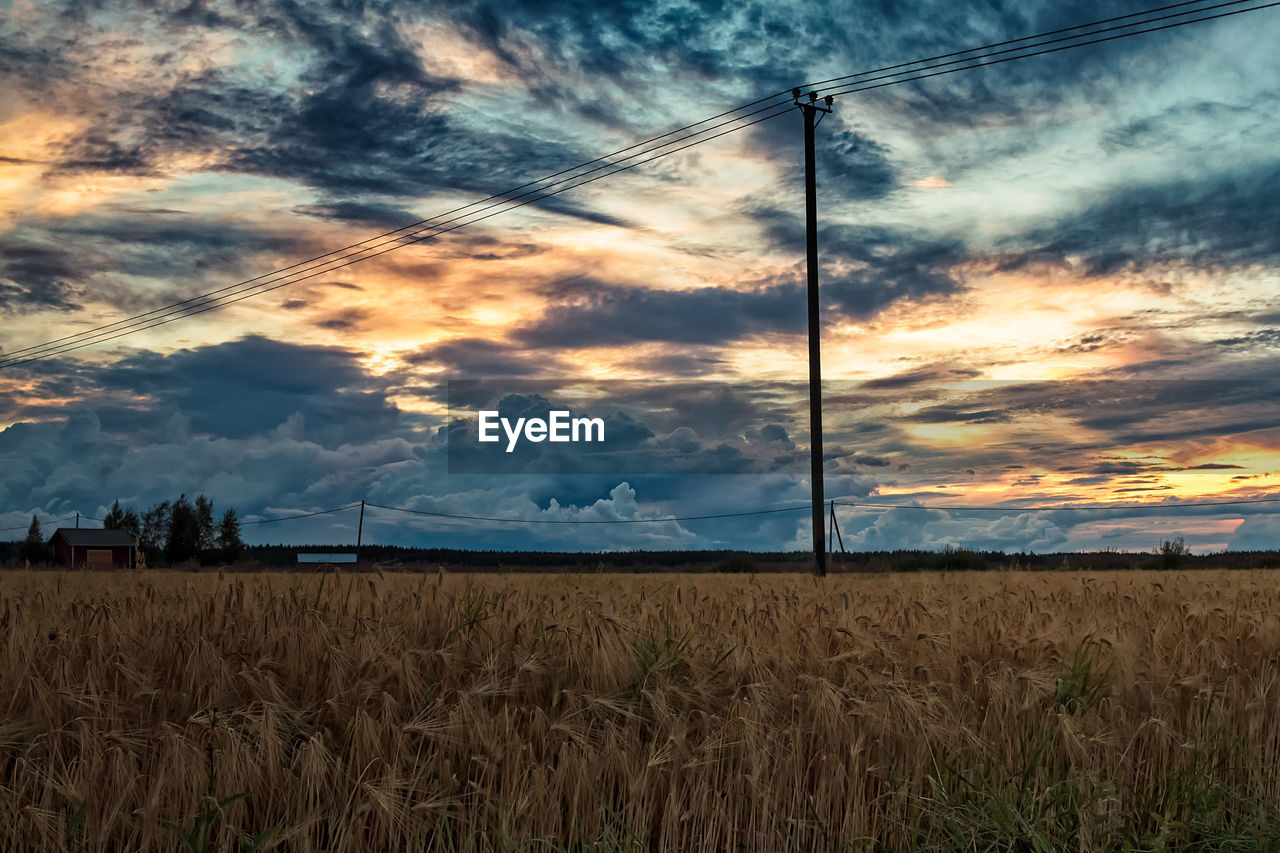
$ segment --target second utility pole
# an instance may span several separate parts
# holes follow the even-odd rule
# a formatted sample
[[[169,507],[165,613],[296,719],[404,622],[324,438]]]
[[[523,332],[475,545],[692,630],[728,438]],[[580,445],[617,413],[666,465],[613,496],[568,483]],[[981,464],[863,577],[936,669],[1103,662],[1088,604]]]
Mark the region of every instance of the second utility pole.
[[[822,398],[820,352],[820,313],[817,226],[815,129],[822,116],[831,112],[833,99],[828,95],[819,106],[816,92],[808,93],[808,102],[802,102],[800,88],[794,88],[792,94],[804,117],[806,214],[806,240],[808,275],[807,300],[808,306],[809,382],[813,546],[817,576],[825,576],[827,572],[825,537],[823,528],[824,502],[822,427]]]

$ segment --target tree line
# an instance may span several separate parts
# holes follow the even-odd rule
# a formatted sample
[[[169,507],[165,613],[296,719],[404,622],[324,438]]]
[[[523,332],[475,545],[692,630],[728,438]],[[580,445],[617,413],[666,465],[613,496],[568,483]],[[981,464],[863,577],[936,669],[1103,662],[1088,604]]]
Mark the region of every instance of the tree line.
[[[196,559],[203,563],[232,562],[239,558],[244,549],[240,534],[240,524],[234,506],[223,513],[219,522],[215,523],[213,501],[201,494],[192,502],[183,494],[174,501],[164,501],[154,505],[140,514],[131,507],[121,507],[117,499],[103,520],[104,528],[124,530],[136,537],[149,565],[162,560],[172,565]]]

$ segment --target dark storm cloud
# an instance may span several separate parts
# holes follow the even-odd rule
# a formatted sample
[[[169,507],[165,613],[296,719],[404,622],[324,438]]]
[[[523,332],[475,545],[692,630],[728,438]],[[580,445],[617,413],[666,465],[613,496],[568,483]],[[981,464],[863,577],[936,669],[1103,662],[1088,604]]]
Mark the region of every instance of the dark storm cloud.
[[[805,321],[804,285],[797,283],[770,284],[751,291],[719,286],[685,290],[655,290],[623,287],[584,277],[559,282],[545,292],[548,308],[539,320],[514,331],[513,339],[532,347],[555,347],[568,342],[585,347],[656,341],[678,344],[716,345],[753,335],[774,332],[802,333]],[[964,288],[948,271],[964,257],[960,245],[885,229],[834,227],[824,228],[820,240],[824,259],[822,294],[829,311],[863,320],[898,302],[958,295]],[[788,248],[797,220],[772,208],[758,213],[776,247]]]
[[[73,61],[75,53],[67,48],[75,35],[65,32],[31,32],[0,18],[0,78],[12,81],[20,86],[18,90],[34,95],[44,94],[55,84],[76,74],[79,65]]]
[[[860,387],[875,391],[890,389],[903,389],[915,386],[947,381],[976,378],[981,375],[981,371],[970,368],[945,367],[940,365],[917,368],[890,376],[877,378],[860,383]]]
[[[296,236],[271,231],[258,227],[210,218],[164,212],[122,211],[80,216],[65,222],[28,220],[23,227],[27,229],[41,228],[61,241],[69,253],[106,248],[109,256],[131,273],[145,275],[169,275],[179,271],[218,267],[260,252],[289,252],[311,248]]]
[[[1171,441],[1241,434],[1254,430],[1273,429],[1279,426],[1280,383],[1270,377],[1254,379],[1227,378],[1204,380],[1098,383],[1075,384],[1080,396],[1073,404],[1079,408],[1078,420],[1082,427],[1103,432],[1119,445],[1162,439]]]
[[[388,402],[387,380],[367,374],[359,364],[360,353],[334,347],[304,346],[246,337],[237,341],[160,355],[130,354],[106,368],[53,359],[15,369],[19,379],[31,381],[30,395],[69,394],[79,402],[41,415],[31,407],[13,414],[37,420],[0,430],[0,507],[42,507],[57,515],[65,508],[95,513],[116,497],[139,508],[185,493],[207,492],[221,505],[236,505],[243,518],[276,506],[291,512],[300,507],[318,509],[349,503],[352,496],[365,494],[371,482],[412,476],[419,466],[414,453],[428,423]]]
[[[1260,347],[1271,350],[1280,344],[1280,329],[1273,328],[1229,338],[1217,339],[1211,342],[1211,346],[1229,350],[1248,350]],[[1274,319],[1263,321],[1274,323],[1278,321]]]
[[[237,66],[157,78],[152,87],[130,87],[87,111],[88,128],[65,142],[49,173],[104,172],[141,175],[160,174],[173,154],[197,154],[214,160],[210,168],[297,180],[318,190],[326,199],[306,212],[356,222],[401,226],[421,217],[396,214],[401,206],[391,201],[368,202],[370,193],[389,199],[421,196],[444,187],[487,195],[588,157],[567,144],[458,120],[441,96],[457,91],[459,82],[427,73],[404,26],[423,15],[386,3],[354,9],[340,4],[296,4],[284,2],[249,6],[218,5],[221,14],[166,16],[157,23],[171,31],[177,43],[198,53],[203,35],[217,31],[265,38],[301,66],[302,85],[290,85],[286,79],[256,78]],[[81,30],[66,38],[45,34],[44,51],[94,54],[93,29],[81,21]],[[591,221],[617,224],[617,220],[558,197],[535,203],[542,208]],[[71,63],[64,83],[85,72]],[[115,10],[123,23],[133,13]]]
[[[399,205],[367,201],[340,200],[294,208],[295,212],[313,217],[355,224],[380,226],[386,228],[399,228],[420,220],[414,213]]]
[[[314,248],[299,238],[232,223],[168,212],[127,211],[85,215],[67,219],[27,219],[0,238],[0,312],[14,313],[36,308],[79,309],[91,273],[94,281],[93,298],[126,310],[151,309],[164,297],[146,297],[119,282],[119,276],[148,277],[162,280],[165,287],[189,296],[193,278],[237,276],[259,252],[295,254]]]
[[[340,200],[355,194],[377,193],[389,197],[418,196],[442,186],[489,194],[526,181],[531,173],[554,170],[584,157],[564,144],[491,130],[454,119],[438,96],[459,91],[459,82],[427,73],[401,24],[414,15],[390,4],[356,12],[340,5],[310,6],[283,4],[259,19],[259,26],[288,41],[312,62],[305,75],[311,89],[273,108],[274,116],[263,121],[265,130],[228,153],[227,168],[300,180]],[[570,215],[588,214],[567,203],[549,200],[542,205]]]
[[[1211,469],[1204,466],[1182,467],[1163,459],[1138,460],[1102,458],[1082,468],[1077,453],[1156,442],[1230,437],[1258,430],[1280,430],[1280,382],[1273,377],[1244,380],[1227,378],[1210,380],[1163,381],[1085,380],[1049,381],[952,391],[962,399],[893,415],[894,428],[886,438],[901,441],[896,428],[909,424],[982,424],[1037,420],[1048,417],[1062,418],[1078,426],[1079,439],[1069,446],[1051,446],[1047,436],[1036,434],[1023,438],[1007,437],[998,449],[966,448],[957,452],[975,459],[986,453],[1004,454],[1023,453],[1039,465],[1052,464],[1052,459],[1064,459],[1062,470],[1094,475],[1128,475],[1152,472]],[[897,388],[879,388],[882,399],[892,399]],[[1236,463],[1226,460],[1209,466],[1231,467]]]
[[[496,3],[483,1],[452,3],[451,17],[484,49],[531,82],[532,91],[586,119],[616,124],[634,120],[634,103],[611,95],[611,89],[629,92],[635,78],[649,76],[655,67],[664,67],[669,74],[704,80],[748,80],[772,90],[795,84],[801,76],[807,41],[826,41],[819,27],[807,32],[800,11],[761,4],[735,6],[716,0],[677,5],[628,2],[528,2]],[[595,81],[593,86],[575,86],[568,81]],[[602,97],[600,82],[607,85]]]
[[[142,353],[127,357],[102,370],[96,383],[104,393],[140,395],[149,401],[145,407],[182,412],[196,431],[239,439],[279,427],[297,414],[304,420],[297,427],[312,440],[334,446],[396,431],[399,410],[387,400],[384,384],[366,374],[356,362],[356,353],[341,348],[297,345],[256,337],[248,337],[227,343],[163,355]]]
[[[271,127],[276,117],[290,106],[286,96],[266,88],[234,80],[227,71],[211,70],[181,78],[167,89],[158,81],[155,89],[139,88],[118,93],[111,104],[96,105],[88,129],[65,142],[57,161],[49,168],[50,173],[93,171],[133,174],[155,174],[161,172],[165,159],[176,153],[195,153],[218,156],[222,150],[259,136]]]
[[[855,455],[852,461],[860,466],[883,468],[892,466],[892,461],[888,459],[881,457],[869,455]]]
[[[1109,152],[1124,149],[1154,150],[1168,145],[1172,142],[1183,142],[1181,136],[1189,123],[1204,122],[1228,122],[1245,118],[1258,104],[1245,106],[1214,101],[1196,101],[1176,104],[1158,113],[1133,120],[1105,134],[1103,138],[1103,148]]]
[[[961,406],[944,406],[928,407],[914,414],[911,419],[924,423],[957,423],[980,424],[1000,423],[1009,421],[1012,417],[1012,412],[1000,409],[973,409]]]
[[[332,196],[335,204],[360,204],[359,195],[410,196],[443,186],[488,193],[520,183],[531,175],[595,156],[572,145],[510,134],[458,120],[441,96],[458,93],[459,82],[427,72],[405,28],[432,14],[394,4],[297,4],[282,2],[250,5],[216,4],[170,12],[159,20],[177,38],[196,38],[202,31],[243,33],[269,39],[303,64],[303,86],[265,85],[223,70],[190,74],[155,92],[122,93],[118,110],[103,110],[89,130],[68,145],[59,168],[145,172],[156,169],[164,151],[215,152],[225,168],[300,180]],[[810,74],[804,65],[820,61],[824,68],[843,57],[850,71],[968,41],[1022,34],[1081,15],[1049,4],[1031,10],[1014,3],[961,13],[941,2],[918,3],[909,11],[881,10],[871,16],[856,3],[829,10],[707,2],[676,6],[624,3],[478,3],[451,3],[446,17],[481,49],[520,73],[536,102],[598,123],[644,125],[635,103],[650,87],[655,66],[756,94],[794,85]],[[852,128],[823,136],[828,191],[853,199],[879,199],[899,183],[883,144]],[[968,121],[979,120],[984,108],[1007,112],[1027,109],[1028,86],[1009,88],[1009,80],[1042,83],[1080,74],[1080,63],[1046,58],[1032,71],[999,66],[982,75],[985,83],[934,82]],[[19,46],[11,64],[26,66],[34,52],[86,52],[93,44],[50,34]],[[574,216],[587,212],[549,200],[545,205]],[[932,105],[927,88],[909,95]],[[759,127],[765,145],[776,130]]]
[[[804,290],[796,285],[779,285],[748,293],[720,286],[681,291],[665,291],[620,287],[596,281],[574,288],[574,295],[550,302],[543,316],[535,323],[516,330],[512,336],[526,346],[545,348],[562,347],[567,341],[578,347],[611,346],[630,343],[658,341],[712,346],[755,334],[777,331],[801,332],[804,328]]]
[[[368,316],[368,312],[362,309],[349,309],[315,322],[316,327],[332,331],[353,331],[363,328]]]
[[[821,133],[815,136],[815,153],[818,164],[818,187],[820,203],[859,202],[882,199],[898,187],[901,181],[889,158],[889,151],[884,144],[853,129],[840,127],[824,122]],[[802,128],[798,110],[794,116],[787,115],[752,128],[747,144],[775,163],[787,165],[781,170],[784,182],[800,188],[804,182]]]
[[[31,310],[52,308],[70,310],[78,309],[79,285],[86,279],[83,269],[74,262],[75,245],[43,245],[9,235],[0,235],[0,313],[16,314]]]
[[[902,495],[910,489],[940,491],[946,484],[963,491],[963,480],[976,476],[1030,467],[1074,475],[1066,485],[1083,488],[1113,485],[1126,488],[1168,485],[1163,476],[1181,471],[1254,470],[1245,458],[1233,459],[1229,448],[1239,440],[1264,444],[1280,433],[1280,387],[1273,370],[1250,380],[1232,379],[1169,381],[1103,379],[984,384],[970,379],[952,384],[939,379],[934,370],[926,369],[904,382],[878,383],[836,382],[824,392],[824,425],[828,443],[841,441],[857,450],[841,454],[856,465],[860,456],[873,456],[897,465],[897,479],[886,479]],[[1192,465],[1159,454],[1146,458],[1116,457],[1116,448],[1167,447],[1169,442],[1185,442],[1194,454],[1213,447],[1215,460]],[[956,443],[935,441],[940,428],[978,428],[972,440]],[[1041,483],[1038,475],[1023,478],[1013,485],[1035,490]],[[909,492],[926,503],[938,496]],[[1047,502],[1031,494],[1020,503]]]
[[[1168,65],[1183,44],[1197,36],[1188,28],[1167,30],[1155,38],[1128,39],[1036,56],[1033,60],[992,64],[972,73],[948,73],[922,80],[875,90],[862,97],[873,98],[897,114],[907,116],[920,130],[938,133],[951,129],[1022,123],[1029,114],[1040,114],[1083,97],[1102,102],[1111,99],[1119,80],[1147,75],[1151,69]],[[1058,29],[1138,11],[1121,0],[1092,4],[1007,2],[962,6],[944,2],[905,3],[891,10],[883,3],[869,22],[872,31],[863,37],[879,47],[877,59],[899,62]],[[963,60],[936,68],[943,71],[972,64]],[[885,63],[859,59],[858,69]],[[996,60],[1013,54],[990,54]]]
[[[407,364],[428,367],[442,371],[449,377],[465,379],[501,376],[549,376],[561,371],[564,366],[560,358],[545,352],[532,353],[520,344],[476,338],[464,338],[444,341],[428,345],[401,357]]]
[[[1002,266],[1013,269],[1039,263],[1062,264],[1079,257],[1090,275],[1143,271],[1159,265],[1181,264],[1212,271],[1275,263],[1280,257],[1280,231],[1273,227],[1280,195],[1280,166],[1273,162],[1210,174],[1179,178],[1163,183],[1119,186],[1098,203],[1062,219],[1051,226],[1022,235],[1010,242]]]
[[[668,383],[606,382],[592,385],[599,391],[587,400],[550,392],[502,393],[505,387],[537,387],[539,383],[507,382],[451,382],[449,388],[451,411],[465,414],[453,417],[446,431],[450,475],[471,473],[498,474],[695,474],[800,473],[807,458],[789,438],[787,426],[767,419],[785,413],[772,411],[757,398],[761,392],[744,383],[742,387],[727,387],[721,383],[680,383],[673,390]],[[551,410],[569,411],[569,417],[599,418],[603,426],[603,442],[596,434],[590,442],[562,443],[520,441],[512,446],[500,428],[495,442],[479,442],[477,410],[496,411],[512,425],[524,418],[548,419]]]
[[[631,77],[656,65],[691,78],[738,81],[744,93],[760,96],[817,78],[857,72],[1134,11],[1118,0],[1100,4],[1024,4],[1010,0],[973,7],[936,0],[900,4],[841,2],[813,5],[707,2],[659,5],[629,2],[495,3],[484,1],[453,3],[452,14],[480,46],[534,83],[535,88],[572,104],[580,116],[625,119],[626,101],[617,107],[566,89],[566,78],[602,79],[625,88]],[[1073,53],[1044,55],[1033,62],[992,65],[977,74],[959,74],[875,91],[870,96],[929,125],[969,125],[1021,119],[1027,112],[1069,98],[1067,93],[1097,84],[1109,72],[1106,57],[1122,52],[1128,57],[1146,52],[1161,55],[1160,47],[1148,43],[1086,48],[1092,61],[1083,63]],[[874,193],[878,182],[865,174],[862,186]],[[1175,31],[1165,39],[1165,50],[1183,37]]]
[[[886,227],[832,224],[819,227],[818,241],[822,268],[822,287],[824,298],[835,310],[855,318],[865,318],[898,301],[960,294],[965,288],[951,270],[969,257],[965,247],[956,241]],[[781,252],[790,251],[803,256],[805,234],[803,221],[799,214],[768,206],[761,206],[748,212],[762,227],[772,249]]]

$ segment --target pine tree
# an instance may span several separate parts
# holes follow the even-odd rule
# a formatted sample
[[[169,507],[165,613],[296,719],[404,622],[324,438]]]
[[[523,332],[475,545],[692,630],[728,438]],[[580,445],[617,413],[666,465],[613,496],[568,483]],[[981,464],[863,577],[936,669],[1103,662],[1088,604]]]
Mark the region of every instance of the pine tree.
[[[143,524],[136,511],[131,508],[121,508],[118,498],[103,520],[104,529],[113,529],[124,530],[136,538],[142,538]]]
[[[196,498],[195,505],[195,514],[197,526],[197,548],[200,553],[210,551],[214,548],[217,531],[213,519],[213,502],[203,494]]]
[[[47,560],[47,550],[40,524],[37,518],[34,514],[26,536],[23,542],[20,552],[22,559],[35,563]]]
[[[128,508],[124,512],[120,528],[128,532],[136,538],[139,538],[141,533],[141,523],[137,513],[133,508]]]
[[[168,500],[153,506],[145,512],[141,520],[140,538],[142,546],[150,561],[154,563],[166,546],[168,541],[171,517],[171,507]]]
[[[183,494],[173,503],[170,514],[168,534],[164,552],[171,566],[191,559],[197,555],[199,546],[199,525],[196,510]]]
[[[244,548],[240,535],[240,524],[234,508],[228,508],[222,517],[218,533],[218,545],[221,551],[222,559],[230,563],[236,562]]]
[[[120,506],[119,500],[115,499],[112,507],[104,517],[103,522],[104,529],[123,529],[124,512]]]

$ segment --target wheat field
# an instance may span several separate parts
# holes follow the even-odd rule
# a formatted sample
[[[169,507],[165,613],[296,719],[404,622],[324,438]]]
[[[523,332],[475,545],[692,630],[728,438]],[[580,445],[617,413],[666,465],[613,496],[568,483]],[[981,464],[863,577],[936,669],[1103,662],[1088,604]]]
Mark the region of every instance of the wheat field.
[[[975,573],[809,577],[794,575],[567,575],[76,573],[11,572],[0,575],[0,850],[955,850],[1276,849],[1280,835],[1280,573]]]

